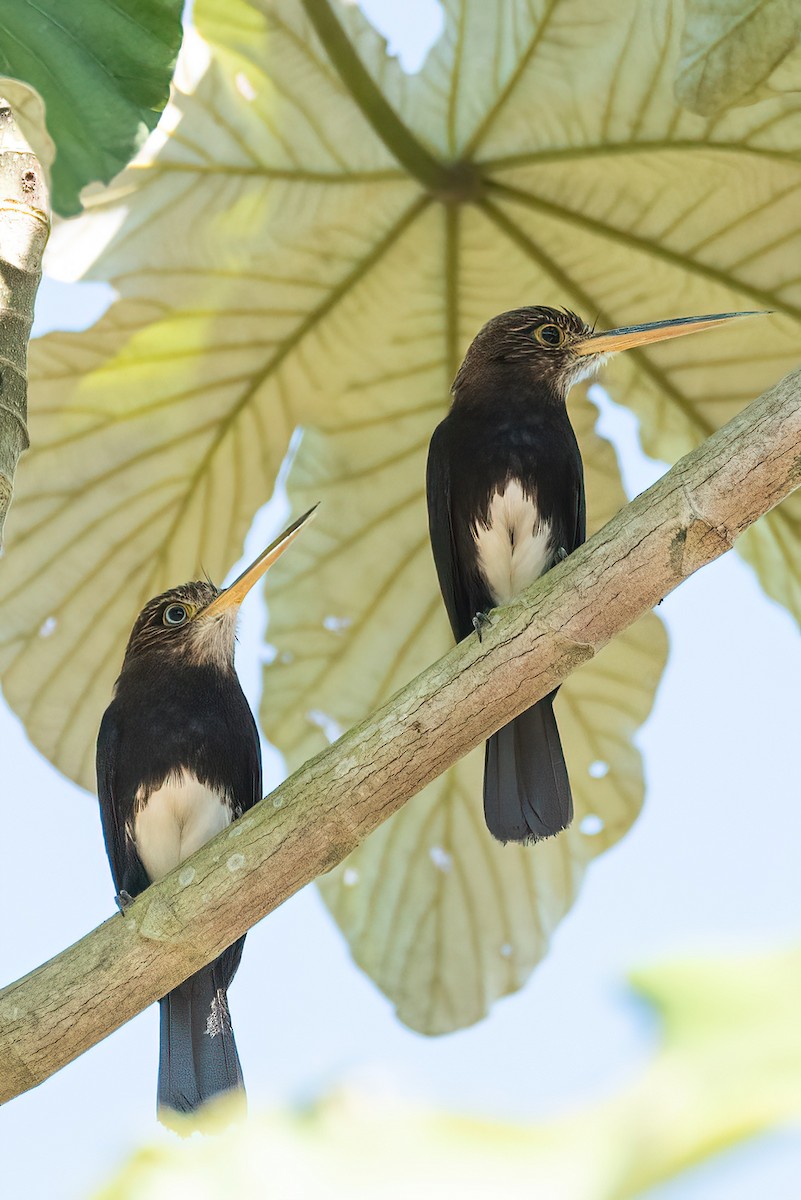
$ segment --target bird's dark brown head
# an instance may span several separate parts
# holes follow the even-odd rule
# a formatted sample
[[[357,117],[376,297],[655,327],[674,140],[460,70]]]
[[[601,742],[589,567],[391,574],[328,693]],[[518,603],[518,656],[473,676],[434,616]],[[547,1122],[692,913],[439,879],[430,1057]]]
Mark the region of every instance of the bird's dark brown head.
[[[284,552],[314,515],[317,505],[288,526],[227,588],[221,590],[208,580],[187,582],[158,595],[145,604],[134,624],[125,653],[122,672],[140,662],[181,663],[188,666],[204,664],[213,665],[223,670],[233,669],[236,623],[239,606],[252,587]]]
[[[509,387],[537,392],[541,399],[563,401],[574,383],[595,373],[609,355],[625,350],[709,329],[739,317],[767,314],[750,312],[714,314],[677,318],[597,332],[572,311],[544,306],[532,306],[505,312],[487,322],[473,340],[453,383],[455,402],[496,398],[499,391]]]
[[[479,387],[492,387],[502,377],[523,377],[531,383],[535,382],[563,399],[573,382],[595,370],[604,356],[580,357],[572,353],[572,346],[586,340],[593,332],[573,311],[542,306],[530,306],[503,313],[493,318],[482,327],[470,346],[454,382],[453,391],[457,399],[463,391]]]
[[[233,660],[237,609],[232,607],[206,617],[205,612],[214,600],[223,593],[209,581],[203,580],[185,583],[154,597],[142,609],[134,624],[126,650],[123,669],[134,661],[153,654],[172,660],[179,658],[188,665],[209,662],[221,667],[233,667]]]

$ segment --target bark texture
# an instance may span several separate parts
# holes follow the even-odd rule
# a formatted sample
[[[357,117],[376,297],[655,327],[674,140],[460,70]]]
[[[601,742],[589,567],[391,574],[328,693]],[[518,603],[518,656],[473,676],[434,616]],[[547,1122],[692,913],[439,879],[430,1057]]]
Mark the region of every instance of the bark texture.
[[[42,258],[49,231],[48,193],[43,169],[20,131],[8,102],[0,97],[0,545],[6,515],[12,499],[15,470],[20,455],[29,445],[27,426],[27,349],[33,318],[34,302],[40,279]]]
[[[260,804],[157,885],[142,894],[124,916],[114,916],[75,945],[0,992],[0,1102],[38,1084],[186,978],[301,887],[342,860],[372,830],[467,751],[547,692],[697,569],[728,550],[738,535],[801,483],[801,369],[764,394],[619,513],[587,543],[494,618],[481,643],[471,637],[427,669],[364,722],[306,764]]]

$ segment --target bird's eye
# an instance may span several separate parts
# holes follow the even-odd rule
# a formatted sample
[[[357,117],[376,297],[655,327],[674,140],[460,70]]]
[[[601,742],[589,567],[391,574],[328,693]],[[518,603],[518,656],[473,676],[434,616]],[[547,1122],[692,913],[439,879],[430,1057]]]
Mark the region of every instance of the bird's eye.
[[[163,623],[168,626],[179,626],[185,623],[189,616],[187,609],[184,605],[175,603],[167,606],[164,611],[163,616]]]
[[[557,324],[544,324],[534,328],[534,338],[541,344],[548,347],[558,347],[562,345],[565,339],[564,331]]]

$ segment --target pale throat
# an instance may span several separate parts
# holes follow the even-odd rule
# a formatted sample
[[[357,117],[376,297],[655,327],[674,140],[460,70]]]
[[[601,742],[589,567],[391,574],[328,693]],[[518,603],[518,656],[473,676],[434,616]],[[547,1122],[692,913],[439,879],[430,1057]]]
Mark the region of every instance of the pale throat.
[[[216,616],[205,619],[201,616],[193,620],[186,631],[187,635],[182,651],[185,655],[187,661],[194,665],[215,665],[221,668],[233,668],[237,610],[232,608]]]

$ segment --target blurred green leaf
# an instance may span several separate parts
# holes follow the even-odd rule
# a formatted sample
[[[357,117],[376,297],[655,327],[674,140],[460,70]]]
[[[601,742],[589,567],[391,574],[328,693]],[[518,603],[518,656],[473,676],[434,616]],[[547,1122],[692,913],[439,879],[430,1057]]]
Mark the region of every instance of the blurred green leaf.
[[[775,69],[792,51],[798,49],[801,30],[801,0],[687,0],[687,15],[681,43],[681,53],[676,80],[676,94],[682,104],[701,115],[712,116],[732,105],[754,103],[767,95],[764,85]],[[794,88],[798,90],[797,62]]]
[[[394,1200],[414,1195],[454,1200],[469,1196],[503,1197],[507,1200],[630,1200],[720,1151],[801,1113],[801,952],[668,965],[636,975],[636,988],[657,1011],[663,1025],[663,1044],[639,1076],[622,1089],[546,1123],[530,1125],[495,1122],[422,1109],[347,1092],[328,1097],[309,1112],[258,1117],[220,1137],[151,1147],[137,1153],[95,1200],[169,1200],[185,1194],[200,1200],[254,1200],[268,1192],[285,1200],[322,1196],[329,1200]]]
[[[608,372],[614,395],[637,411],[647,452],[670,460],[688,451],[798,361],[801,285],[794,249],[801,235],[801,100],[770,100],[708,121],[677,106],[672,88],[681,32],[676,3],[627,0],[448,0],[445,31],[418,76],[404,76],[358,8],[284,0],[198,0],[170,106],[145,155],[55,239],[53,267],[113,283],[120,298],[94,328],[78,335],[53,334],[31,347],[32,441],[9,526],[0,597],[0,661],[4,691],[34,741],[59,768],[91,788],[95,736],[134,616],[150,595],[205,568],[220,579],[236,558],[254,513],[269,497],[295,428],[305,431],[287,478],[294,507],[322,498],[319,520],[270,576],[271,637],[279,651],[265,678],[263,725],[293,765],[325,744],[325,730],[350,725],[449,645],[427,542],[423,489],[426,442],[445,409],[456,364],[478,328],[491,315],[522,303],[568,304],[603,326],[702,311],[771,307],[774,318],[625,354]],[[577,893],[586,863],[630,828],[642,799],[642,775],[632,735],[649,710],[665,653],[654,619],[629,632],[568,684],[558,700],[580,816],[571,833],[529,851],[494,846],[482,825],[476,763],[467,761],[412,803],[321,885],[360,962],[416,1028],[440,1032],[478,1019],[496,997],[520,986]],[[753,528],[746,549],[771,594],[801,613],[798,496]],[[586,460],[591,525],[605,521],[624,501],[614,454],[594,432],[594,409],[576,392],[569,401]]]
[[[181,42],[183,0],[0,0],[0,72],[31,84],[45,101],[47,128],[58,149],[52,172],[52,203],[55,210],[65,216],[81,211],[79,195],[83,187],[93,181],[107,182],[127,164],[155,126],[168,99],[170,84]]]

